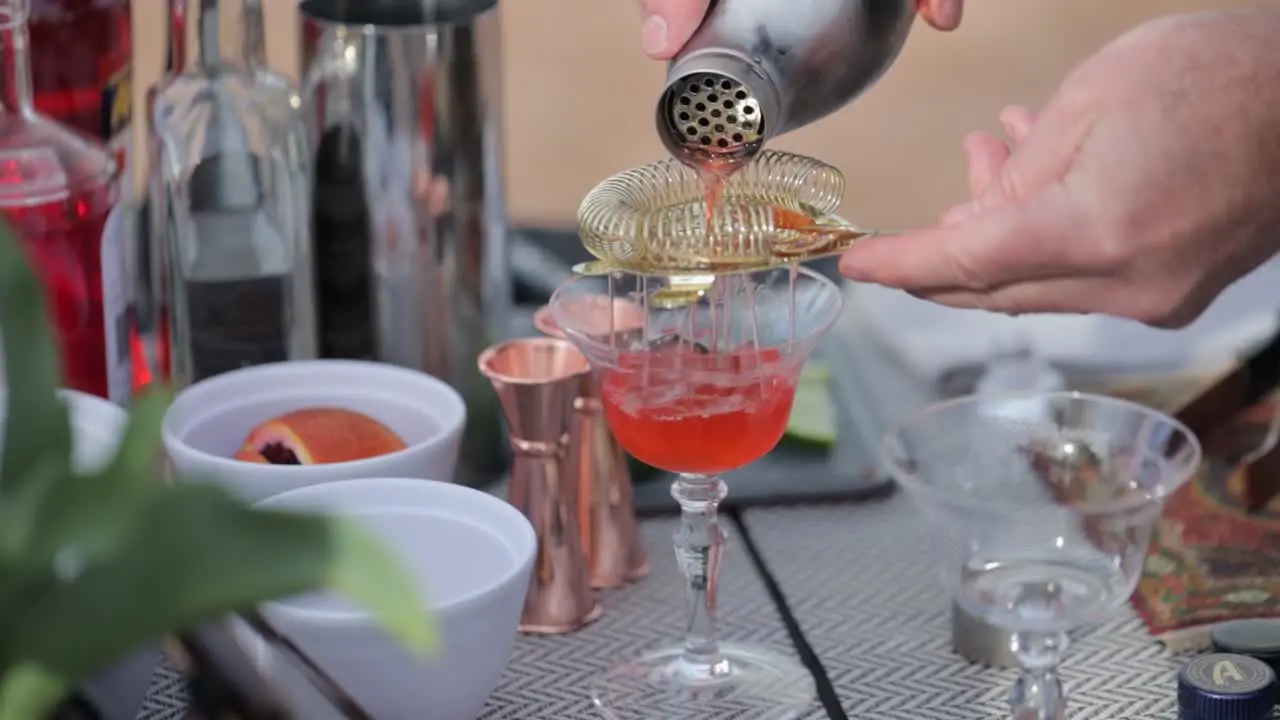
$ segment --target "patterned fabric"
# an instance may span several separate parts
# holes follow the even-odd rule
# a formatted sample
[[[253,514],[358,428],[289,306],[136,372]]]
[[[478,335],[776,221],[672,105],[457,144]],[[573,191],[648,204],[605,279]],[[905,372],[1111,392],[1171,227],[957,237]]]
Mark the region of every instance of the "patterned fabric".
[[[517,642],[505,676],[489,702],[483,719],[526,720],[569,720],[598,717],[589,700],[590,681],[614,661],[678,640],[686,619],[683,583],[676,566],[671,543],[677,520],[664,518],[643,522],[642,529],[653,567],[651,575],[636,585],[605,594],[606,612],[599,621],[573,634],[556,637],[521,637]],[[719,599],[722,636],[729,640],[755,643],[794,655],[788,636],[768,595],[729,527],[729,545],[724,558]],[[183,680],[172,670],[162,666],[155,675],[149,697],[140,716],[141,720],[179,720],[186,708]],[[804,720],[822,718],[826,715],[817,704]],[[738,720],[758,720],[751,716],[728,713],[722,717]],[[665,716],[680,717],[677,710]]]
[[[1192,648],[1206,643],[1208,625],[1224,621],[1252,617],[1280,617],[1280,509],[1275,502],[1257,513],[1246,513],[1242,496],[1243,474],[1205,471],[1171,498],[1155,533],[1134,604],[1152,632],[1179,648]]]
[[[922,519],[903,493],[883,502],[843,506],[751,510],[745,516],[767,564],[787,594],[788,602],[836,688],[848,717],[882,720],[973,720],[1008,717],[1007,696],[1015,674],[1009,671],[992,670],[963,661],[950,650],[950,602],[941,585]],[[1134,613],[1126,608],[1113,620],[1077,638],[1062,668],[1073,720],[1168,720],[1176,715],[1176,660],[1152,639]]]

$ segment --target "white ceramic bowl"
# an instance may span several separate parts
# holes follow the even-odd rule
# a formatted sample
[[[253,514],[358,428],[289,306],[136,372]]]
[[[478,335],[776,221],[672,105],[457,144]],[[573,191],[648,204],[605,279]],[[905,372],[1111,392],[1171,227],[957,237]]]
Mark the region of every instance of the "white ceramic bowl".
[[[123,435],[127,422],[127,413],[116,404],[95,396],[72,390],[58,390],[59,395],[67,407],[72,430],[73,466],[80,472],[94,472],[102,469],[113,457]],[[3,438],[8,402],[6,389],[0,386],[0,438]],[[0,440],[0,452],[4,448]]]
[[[180,474],[219,482],[252,503],[284,492],[322,483],[371,477],[404,477],[452,481],[467,413],[462,397],[446,383],[421,372],[382,363],[340,360],[320,360],[259,365],[226,373],[195,384],[179,394],[163,419],[163,442],[173,466]],[[306,466],[252,464],[231,459],[249,433],[261,423],[288,412],[315,407],[339,407],[367,414],[395,431],[408,446],[405,450],[359,461]]]
[[[127,423],[127,413],[117,405],[101,398],[73,390],[60,390],[59,395],[68,408],[72,433],[73,453],[73,467],[79,472],[95,472],[101,470],[115,455]],[[158,648],[145,648],[113,666],[104,670],[84,683],[83,689],[106,718],[133,718],[139,712],[160,654]],[[0,451],[7,413],[7,392],[0,387]]]
[[[500,678],[509,658],[530,579],[537,543],[532,525],[511,505],[486,493],[459,485],[412,479],[369,479],[313,486],[280,495],[257,504],[262,508],[320,512],[355,518],[386,543],[413,576],[442,636],[438,654],[428,659],[415,658],[389,638],[364,611],[329,593],[316,593],[269,604],[262,609],[268,620],[347,690],[373,717],[383,720],[426,718],[433,720],[475,720]],[[321,704],[289,664],[259,645],[250,651],[266,676],[275,682],[296,707],[296,716],[313,720],[338,717]]]

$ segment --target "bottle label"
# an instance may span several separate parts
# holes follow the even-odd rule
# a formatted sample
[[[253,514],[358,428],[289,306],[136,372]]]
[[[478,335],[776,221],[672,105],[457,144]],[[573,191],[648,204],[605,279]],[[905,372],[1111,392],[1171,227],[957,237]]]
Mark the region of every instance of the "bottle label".
[[[132,388],[129,313],[129,285],[125,254],[126,244],[125,239],[126,227],[124,211],[118,203],[109,213],[104,227],[100,249],[100,256],[105,359],[108,399],[124,407],[129,403]]]
[[[121,168],[127,167],[127,154],[132,113],[132,67],[126,55],[120,68],[106,80],[102,94],[102,136],[106,141],[109,151],[114,154]]]
[[[189,323],[189,382],[194,383],[225,372],[249,366],[287,360],[289,281],[283,276],[264,277],[219,281],[176,280],[184,283]]]

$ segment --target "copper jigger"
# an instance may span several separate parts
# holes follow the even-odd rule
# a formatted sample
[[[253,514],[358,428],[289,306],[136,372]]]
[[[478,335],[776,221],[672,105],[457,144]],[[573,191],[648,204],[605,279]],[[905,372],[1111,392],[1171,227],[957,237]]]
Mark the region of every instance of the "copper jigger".
[[[594,376],[589,375],[584,380],[574,404],[574,413],[570,423],[569,455],[571,475],[577,483],[579,522],[592,586],[598,588],[615,588],[648,576],[650,564],[641,539],[635,512],[627,456],[612,434],[603,414],[599,384]],[[540,332],[553,337],[563,337],[563,333],[546,306],[534,315],[534,324]],[[608,315],[608,305],[601,305],[600,311]],[[641,317],[635,327],[642,327]]]
[[[574,402],[584,379],[591,374],[587,360],[569,341],[552,338],[525,338],[502,343],[484,350],[478,357],[479,370],[492,382],[510,429],[509,440],[514,453],[508,500],[531,520],[538,537],[538,560],[520,620],[519,631],[532,634],[558,634],[573,631],[599,618],[602,608],[597,594],[592,588],[578,524],[577,491],[570,474],[567,453],[569,423]]]

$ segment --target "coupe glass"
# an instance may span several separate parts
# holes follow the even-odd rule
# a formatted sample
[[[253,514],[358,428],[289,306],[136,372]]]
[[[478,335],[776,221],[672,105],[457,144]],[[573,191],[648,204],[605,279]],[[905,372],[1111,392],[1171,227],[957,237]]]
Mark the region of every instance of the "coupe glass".
[[[1152,409],[1120,399],[1069,392],[959,398],[926,408],[889,432],[882,446],[888,464],[925,516],[944,584],[964,610],[1012,633],[1012,649],[1023,668],[1009,698],[1015,720],[1060,720],[1065,714],[1066,698],[1057,672],[1072,630],[1101,620],[1128,600],[1140,577],[1151,533],[1166,498],[1192,476],[1201,461],[1201,446],[1186,426]]]
[[[686,581],[690,606],[684,642],[649,652],[609,670],[593,687],[593,699],[606,717],[655,719],[729,717],[757,720],[796,717],[810,705],[815,694],[811,675],[795,660],[762,648],[721,643],[716,629],[717,579],[726,538],[717,518],[717,508],[728,492],[720,474],[747,465],[772,450],[785,431],[800,371],[818,342],[840,313],[841,295],[835,283],[809,269],[786,268],[762,272],[706,278],[682,286],[682,280],[619,274],[572,279],[555,292],[549,305],[555,321],[588,358],[599,376],[605,416],[619,443],[639,460],[677,474],[671,493],[682,509],[681,524],[674,537],[677,561]]]

